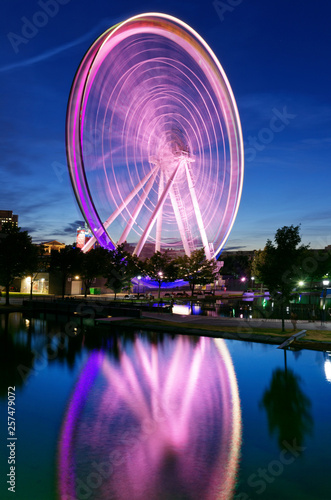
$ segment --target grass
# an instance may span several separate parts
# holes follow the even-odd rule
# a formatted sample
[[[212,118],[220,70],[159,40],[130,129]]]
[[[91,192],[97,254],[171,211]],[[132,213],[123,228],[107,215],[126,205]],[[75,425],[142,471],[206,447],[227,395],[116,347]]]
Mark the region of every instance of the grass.
[[[9,296],[12,297],[30,297],[30,293],[16,292],[9,292]],[[36,294],[35,292],[33,295],[33,297],[49,297],[50,295],[50,294],[43,293],[45,294],[40,293]],[[5,292],[4,289],[2,292],[2,296],[5,297]]]
[[[242,334],[243,333],[261,336],[261,338],[268,336],[269,337],[284,337],[284,339],[289,338],[293,333],[292,329],[283,332],[279,329],[262,327],[260,328],[243,325],[244,326],[235,326],[203,325],[200,324],[194,325],[185,322],[177,323],[170,321],[166,321],[155,319],[133,319],[126,321],[126,324],[134,323],[134,325],[139,324],[139,328],[144,326],[149,327],[155,325],[160,325],[164,328],[168,328],[179,330],[192,330],[204,332],[216,333],[223,332]],[[331,331],[309,330],[304,338],[307,341],[331,342]],[[301,330],[296,330],[297,332]]]

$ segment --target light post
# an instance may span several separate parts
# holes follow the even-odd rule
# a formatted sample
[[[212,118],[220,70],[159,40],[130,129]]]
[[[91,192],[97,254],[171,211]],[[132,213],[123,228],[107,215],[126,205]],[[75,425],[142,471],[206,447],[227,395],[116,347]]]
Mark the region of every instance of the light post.
[[[30,287],[29,294],[30,292],[30,301],[32,300],[33,288],[33,275],[26,277],[27,282]]]
[[[298,283],[298,285],[299,287],[303,287],[304,283],[304,281],[300,280]],[[299,303],[301,300],[301,294],[299,294]]]
[[[323,283],[322,298],[322,303],[321,322],[321,326],[325,321],[325,306],[326,302],[327,288],[330,282],[330,281],[326,279],[321,283]]]
[[[141,278],[140,274],[138,277],[137,275],[138,285],[138,297],[139,295],[139,287]]]
[[[159,280],[159,286],[158,295],[158,299],[160,299],[161,285],[162,280],[163,276],[163,272],[161,271],[158,272]]]

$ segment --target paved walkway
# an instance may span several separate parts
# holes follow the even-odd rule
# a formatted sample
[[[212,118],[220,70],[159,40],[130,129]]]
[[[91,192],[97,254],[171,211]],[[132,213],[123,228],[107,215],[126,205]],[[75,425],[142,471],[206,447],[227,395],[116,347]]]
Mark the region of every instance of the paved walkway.
[[[196,325],[213,326],[230,326],[234,327],[247,325],[247,327],[262,328],[281,328],[281,320],[273,319],[251,319],[233,318],[218,316],[188,315],[150,312],[144,311],[141,317],[146,318],[155,319],[177,323],[192,323],[192,328]],[[320,321],[310,322],[307,320],[299,320],[297,323],[297,330],[312,330],[331,331],[331,321],[322,323]],[[18,297],[16,298],[10,297],[10,305],[22,305],[23,299]],[[292,330],[292,324],[288,318],[285,322],[285,328],[288,330]],[[4,304],[6,299],[2,296],[0,299],[0,304]],[[89,298],[94,298],[94,300],[99,299],[99,297],[90,297]]]
[[[192,323],[192,328],[196,325],[213,326],[231,326],[233,327],[245,325],[256,328],[281,328],[281,320],[273,319],[250,319],[232,318],[216,316],[188,315],[183,315],[164,313],[143,312],[142,317],[145,318],[155,319],[177,323]],[[310,322],[307,320],[297,321],[297,330],[312,330],[331,331],[331,322],[320,323],[320,321]],[[292,324],[289,320],[285,320],[285,328],[292,330]]]

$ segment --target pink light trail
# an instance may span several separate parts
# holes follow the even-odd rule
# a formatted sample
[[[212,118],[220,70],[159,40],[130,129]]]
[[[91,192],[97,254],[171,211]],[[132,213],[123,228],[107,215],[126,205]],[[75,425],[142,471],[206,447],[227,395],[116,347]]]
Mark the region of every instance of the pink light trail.
[[[192,499],[217,500],[230,500],[234,492],[241,442],[241,418],[240,401],[235,373],[230,355],[224,341],[219,339],[165,336],[164,342],[148,341],[138,335],[133,341],[121,345],[119,360],[112,359],[105,353],[93,353],[82,372],[68,406],[59,440],[58,485],[61,500],[76,497],[82,480],[91,493],[89,498],[94,499],[142,500],[171,499],[177,495]]]

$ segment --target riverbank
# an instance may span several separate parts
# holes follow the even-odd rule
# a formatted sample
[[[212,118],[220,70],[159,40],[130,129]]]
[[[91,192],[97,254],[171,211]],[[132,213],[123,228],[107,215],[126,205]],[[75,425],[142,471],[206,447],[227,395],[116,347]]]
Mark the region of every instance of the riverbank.
[[[139,311],[139,306],[134,313],[139,312],[139,316],[130,313],[130,307],[122,309],[116,313],[114,308],[106,311],[100,303],[98,309],[83,308],[81,313],[71,312],[76,309],[75,300],[68,300],[64,302],[66,307],[61,308],[61,301],[59,301],[58,313],[62,312],[79,320],[83,324],[87,314],[92,323],[103,329],[113,328],[115,325],[137,330],[142,329],[178,334],[206,336],[279,345],[294,333],[290,320],[285,321],[286,332],[281,332],[281,320],[269,319],[247,319],[234,317],[175,314],[152,311]],[[320,322],[298,321],[296,332],[307,329],[306,336],[291,345],[295,348],[300,348],[327,351],[331,351],[331,322]],[[26,308],[18,303],[7,306],[0,304],[0,314],[16,312],[31,313],[34,308],[26,302]],[[42,306],[54,304],[50,301],[45,301]],[[92,307],[91,301],[86,302]]]
[[[146,329],[156,331],[178,334],[205,336],[246,341],[258,342],[276,345],[279,345],[296,332],[303,330],[307,330],[306,337],[292,343],[291,347],[327,351],[331,351],[331,324],[327,323],[321,324],[303,321],[298,323],[298,328],[293,333],[292,325],[288,319],[285,323],[286,332],[281,332],[281,320],[251,319],[217,317],[209,316],[183,316],[166,313],[144,313],[140,319],[122,318],[115,319],[116,325],[134,329]],[[103,320],[96,320],[97,324],[103,327],[107,327],[107,317]]]

